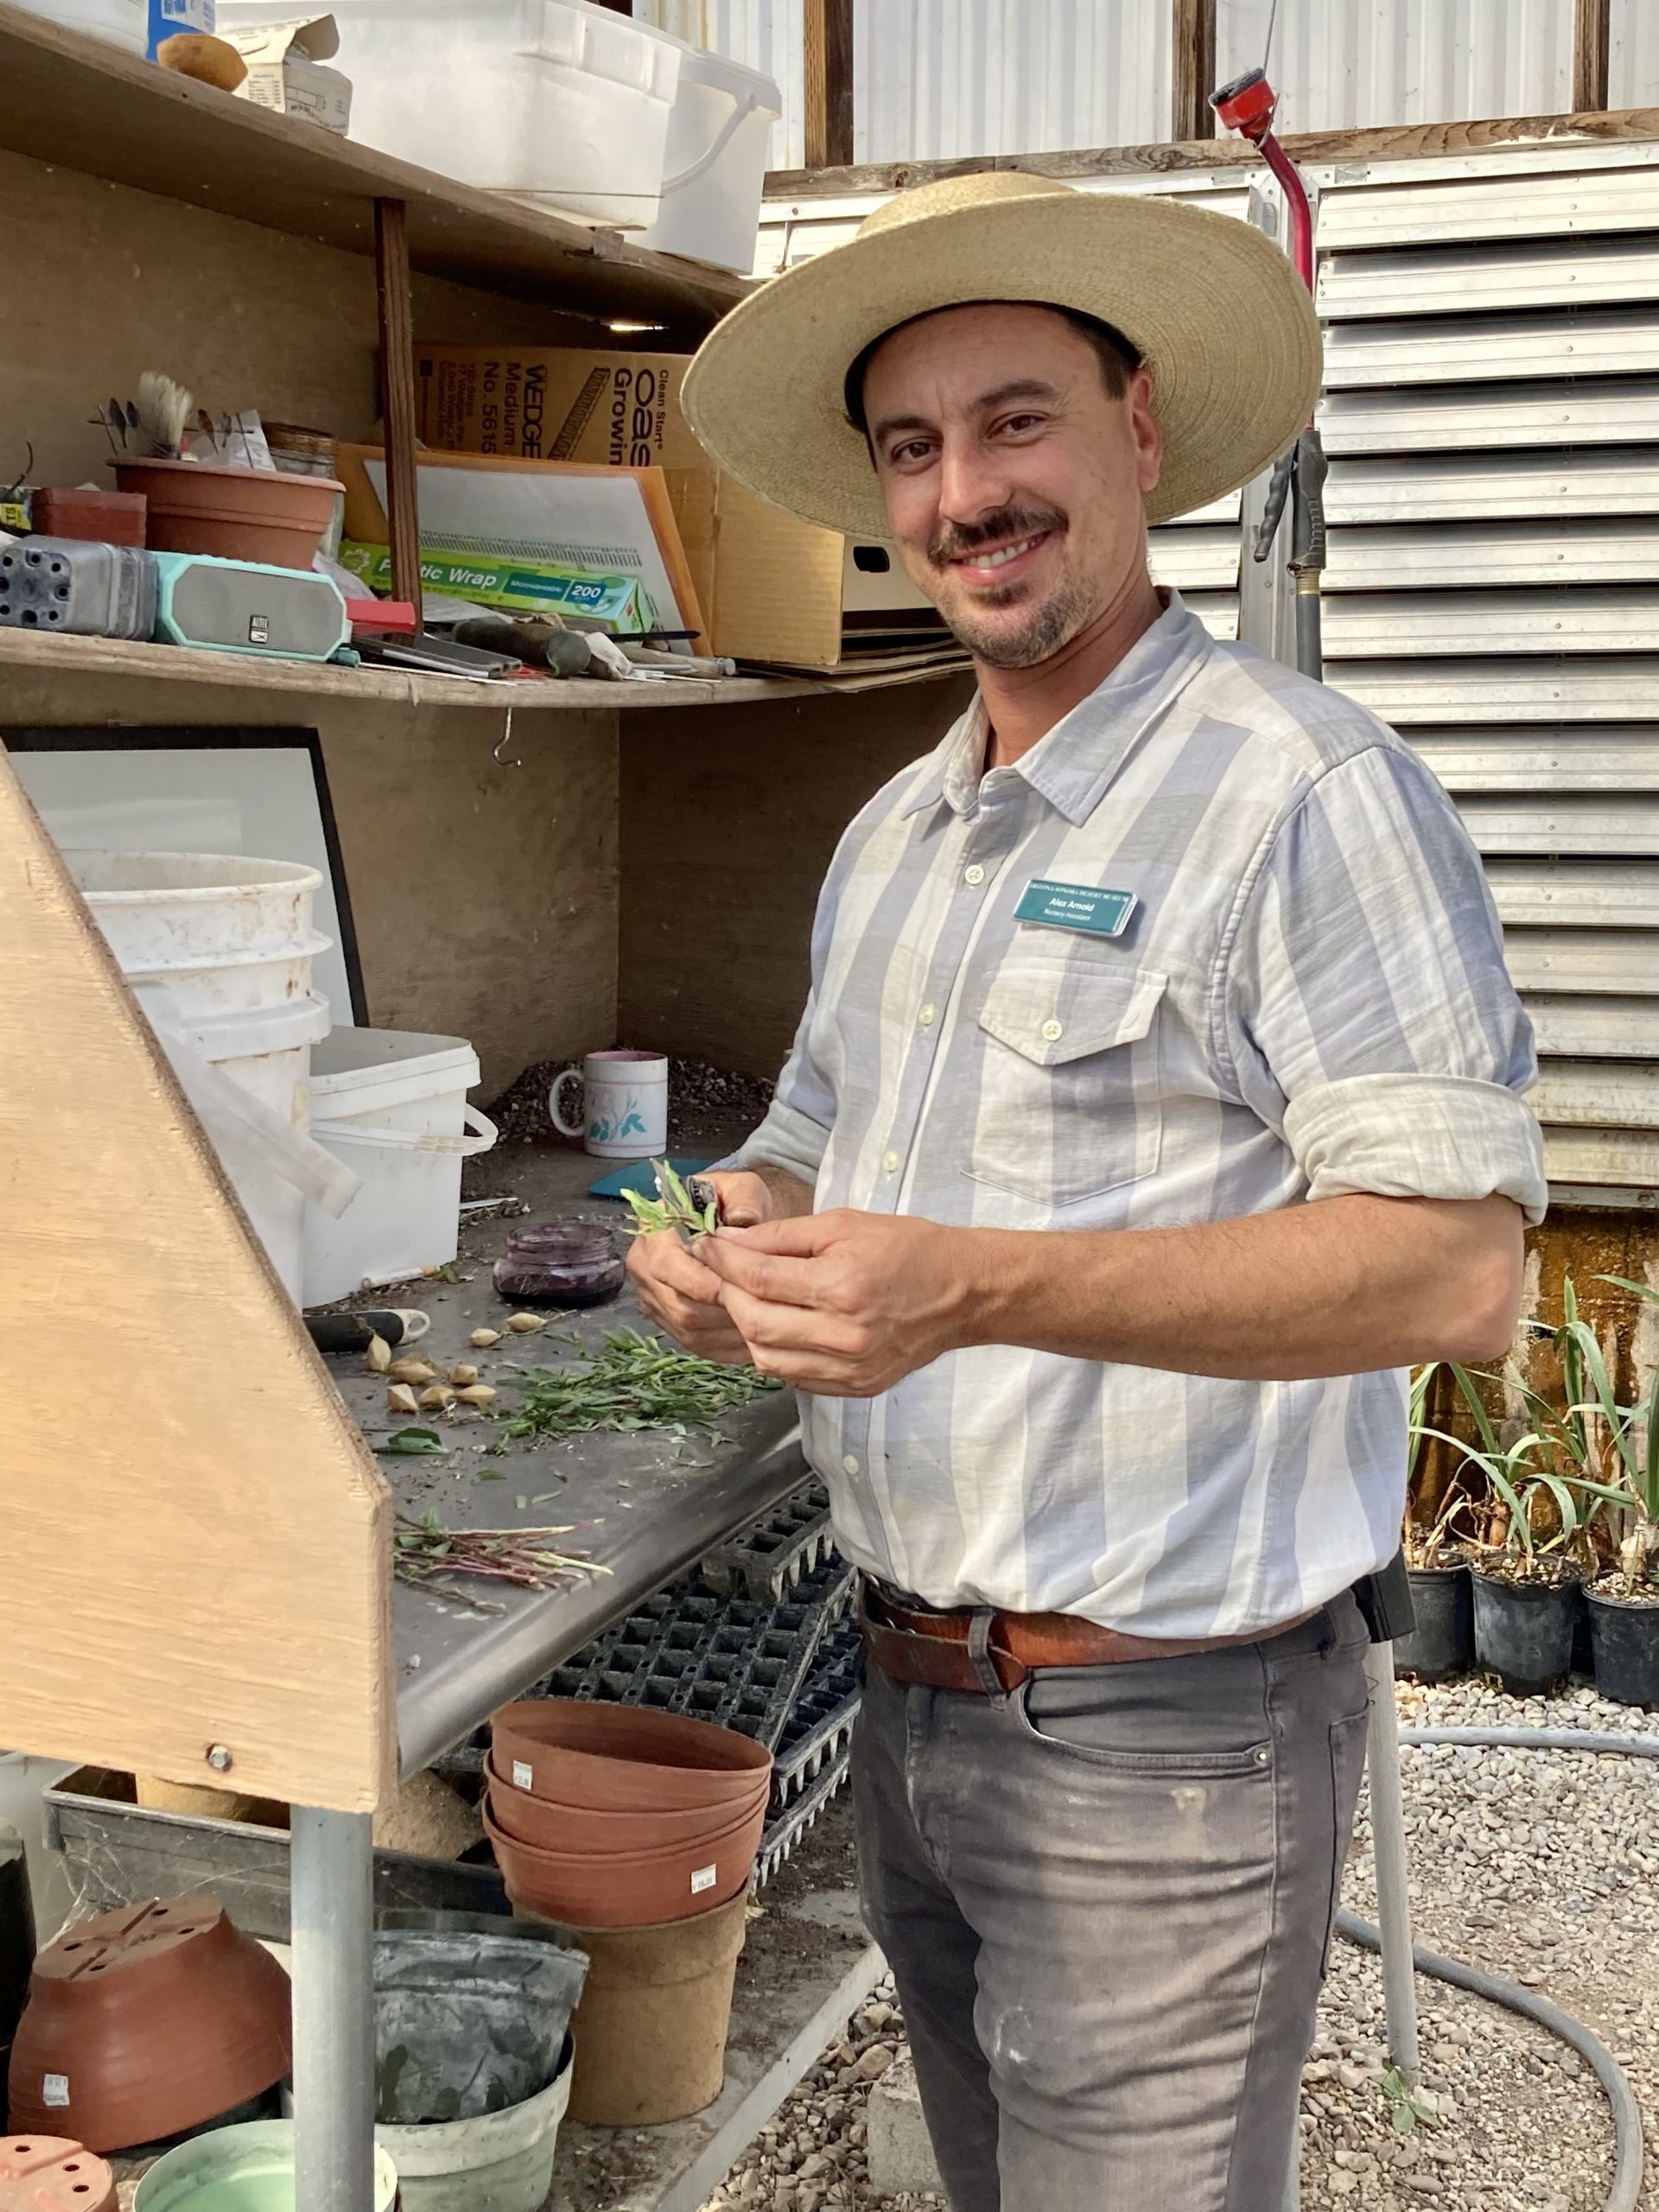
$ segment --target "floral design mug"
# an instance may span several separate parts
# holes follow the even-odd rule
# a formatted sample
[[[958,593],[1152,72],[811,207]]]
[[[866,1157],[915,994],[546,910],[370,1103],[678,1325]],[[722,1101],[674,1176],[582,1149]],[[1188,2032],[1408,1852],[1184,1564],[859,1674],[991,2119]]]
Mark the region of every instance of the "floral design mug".
[[[664,1156],[667,1147],[667,1059],[664,1055],[614,1048],[588,1054],[581,1066],[564,1069],[551,1084],[548,1106],[553,1124],[563,1135],[582,1139],[588,1154],[620,1160]],[[575,1122],[566,1117],[562,1101],[566,1084],[579,1081],[582,1089],[582,1114]]]

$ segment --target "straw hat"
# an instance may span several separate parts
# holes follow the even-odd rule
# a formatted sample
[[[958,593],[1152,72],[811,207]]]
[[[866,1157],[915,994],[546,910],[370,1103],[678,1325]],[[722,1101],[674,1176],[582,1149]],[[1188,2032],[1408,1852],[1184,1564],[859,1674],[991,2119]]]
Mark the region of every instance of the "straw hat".
[[[864,437],[846,420],[844,378],[862,349],[898,325],[932,310],[982,301],[1022,301],[1070,308],[1111,323],[1135,345],[1150,372],[1164,446],[1163,477],[1146,504],[1153,523],[1189,512],[1236,487],[1285,451],[1310,417],[1320,381],[1320,333],[1307,291],[1280,250],[1249,223],[1145,194],[1085,194],[1052,178],[996,170],[931,184],[897,195],[868,217],[855,239],[783,274],[744,300],[708,337],[685,378],[681,404],[698,438],[724,470],[763,499],[797,516],[860,537],[886,538],[890,526]]]

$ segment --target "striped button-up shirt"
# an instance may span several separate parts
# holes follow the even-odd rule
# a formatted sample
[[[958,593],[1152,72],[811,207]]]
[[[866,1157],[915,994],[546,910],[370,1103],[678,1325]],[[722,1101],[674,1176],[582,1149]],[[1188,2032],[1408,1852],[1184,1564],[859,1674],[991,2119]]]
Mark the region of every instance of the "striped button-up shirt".
[[[779,1165],[815,1185],[817,1205],[1020,1230],[1124,1230],[1214,1222],[1353,1192],[1471,1200],[1503,1192],[1537,1219],[1547,1203],[1539,1127],[1522,1095],[1536,1078],[1530,1027],[1505,974],[1498,925],[1478,859],[1444,791],[1407,746],[1358,705],[1247,649],[1215,643],[1176,598],[1104,683],[1015,764],[984,772],[988,723],[977,701],[931,756],[902,772],[868,804],[842,839],[823,891],[812,947],[812,994],[770,1113],[734,1163]],[[931,1604],[1065,1611],[1150,1637],[1256,1631],[1321,1604],[1394,1555],[1405,1495],[1406,1376],[1398,1370],[1301,1382],[1235,1382],[990,1345],[950,1353],[873,1400],[804,1399],[807,1456],[830,1486],[839,1543],[856,1565]],[[1131,893],[1130,916],[1118,935],[1029,918],[1039,910],[1110,923],[1122,903],[1064,893]]]

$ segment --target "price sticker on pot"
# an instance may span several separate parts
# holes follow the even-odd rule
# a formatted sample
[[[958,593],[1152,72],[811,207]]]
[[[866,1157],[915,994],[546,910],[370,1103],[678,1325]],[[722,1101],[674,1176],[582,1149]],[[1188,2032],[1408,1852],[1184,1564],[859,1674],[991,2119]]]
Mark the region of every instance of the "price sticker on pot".
[[[691,1894],[695,1895],[701,1894],[715,1886],[717,1879],[717,1867],[714,1864],[693,1872],[690,1879]]]
[[[48,2108],[66,2108],[71,2102],[68,2076],[48,2073],[43,2076],[41,2096],[42,2104]]]
[[[533,1788],[532,1766],[528,1763],[516,1759],[512,1764],[512,1781],[515,1787],[528,1791]]]

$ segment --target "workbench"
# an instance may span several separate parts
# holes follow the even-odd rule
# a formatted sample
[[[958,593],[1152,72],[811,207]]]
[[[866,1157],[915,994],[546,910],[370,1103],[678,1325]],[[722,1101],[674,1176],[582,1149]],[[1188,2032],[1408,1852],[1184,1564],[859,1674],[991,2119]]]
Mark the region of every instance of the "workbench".
[[[444,1457],[381,1457],[399,1514],[439,1513],[448,1527],[582,1524],[565,1541],[602,1569],[551,1592],[514,1591],[493,1583],[461,1584],[496,1611],[401,1585],[395,1591],[397,1721],[401,1771],[417,1773],[558,1663],[797,1486],[806,1475],[793,1396],[777,1390],[721,1417],[716,1439],[601,1432],[508,1446],[499,1458],[493,1420],[416,1415],[454,1448]],[[563,2139],[556,2202],[588,2204],[602,2172],[604,2202],[642,2212],[693,2212],[872,1985],[882,1963],[858,1921],[844,1823],[828,1821],[771,1891],[740,1976],[728,2086],[715,2107],[675,2126],[626,2135],[570,2127]],[[372,2084],[350,2060],[364,2045],[359,2010],[372,1990],[370,1821],[364,1816],[295,1812],[292,1833],[292,1923],[296,1968],[308,1957],[312,1977],[296,1979],[296,2088],[349,2163],[372,2125]],[[512,1370],[573,1357],[569,1340],[594,1353],[617,1328],[649,1326],[629,1287],[607,1306],[549,1318],[549,1329],[474,1351],[469,1335],[519,1309],[494,1294],[489,1268],[522,1215],[484,1220],[467,1228],[454,1281],[433,1280],[377,1294],[376,1301],[426,1309],[432,1325],[408,1351],[439,1367],[470,1360],[511,1406]],[[608,1165],[568,1147],[511,1146],[477,1162],[480,1185],[518,1198],[534,1216],[605,1223],[625,1245],[623,1206],[585,1193]],[[385,1412],[385,1383],[353,1355],[328,1361],[337,1385],[372,1441],[410,1420]]]

